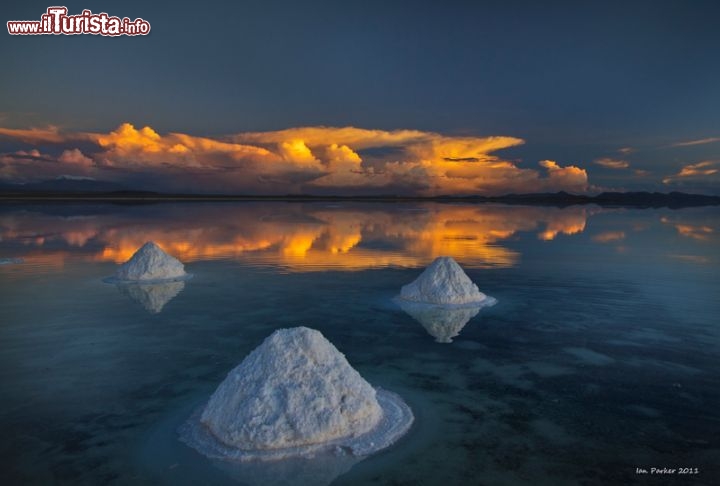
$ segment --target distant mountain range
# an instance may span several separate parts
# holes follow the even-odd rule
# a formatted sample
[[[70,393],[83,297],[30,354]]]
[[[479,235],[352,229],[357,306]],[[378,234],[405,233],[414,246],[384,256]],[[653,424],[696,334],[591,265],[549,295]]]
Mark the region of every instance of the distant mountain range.
[[[0,201],[79,201],[86,200],[116,202],[206,201],[278,200],[291,201],[331,201],[348,200],[384,202],[425,201],[483,203],[492,203],[562,206],[592,204],[607,206],[640,207],[668,207],[673,208],[697,206],[720,205],[720,196],[714,196],[673,192],[668,193],[652,192],[606,192],[596,195],[577,195],[564,192],[550,193],[510,194],[498,196],[440,196],[430,197],[387,195],[365,196],[325,196],[298,194],[294,195],[272,196],[218,194],[175,194],[133,190],[116,183],[91,179],[61,177],[53,180],[20,185],[16,184],[0,183]]]
[[[83,178],[62,176],[55,179],[38,182],[23,184],[18,184],[0,183],[0,194],[5,194],[70,193],[96,193],[120,191],[125,190],[125,187],[120,184],[107,181],[102,181],[89,178]]]

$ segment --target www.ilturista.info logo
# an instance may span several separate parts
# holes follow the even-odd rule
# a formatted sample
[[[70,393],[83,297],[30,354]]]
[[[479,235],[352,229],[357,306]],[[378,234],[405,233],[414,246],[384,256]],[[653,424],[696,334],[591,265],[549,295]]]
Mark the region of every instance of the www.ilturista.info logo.
[[[80,15],[67,15],[67,8],[62,6],[48,8],[46,13],[42,15],[40,21],[7,21],[8,34],[15,35],[64,35],[87,34],[110,36],[118,36],[125,35],[132,36],[149,34],[151,28],[150,23],[140,18],[133,20],[111,16],[106,13],[94,14],[88,9],[83,10]]]

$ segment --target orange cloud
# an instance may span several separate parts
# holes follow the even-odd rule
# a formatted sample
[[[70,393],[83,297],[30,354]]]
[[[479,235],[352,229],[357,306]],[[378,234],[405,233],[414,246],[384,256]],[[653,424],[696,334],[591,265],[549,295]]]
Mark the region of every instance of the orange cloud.
[[[587,187],[588,181],[586,171],[576,166],[571,166],[561,167],[555,161],[545,160],[538,163],[548,170],[548,184],[546,184],[546,190],[554,187],[558,187],[575,192],[583,192]]]
[[[303,127],[267,132],[249,132],[237,134],[229,137],[233,142],[266,145],[277,145],[289,140],[304,140],[307,145],[316,147],[327,145],[330,140],[339,145],[353,146],[357,149],[364,149],[376,147],[385,147],[404,146],[428,140],[435,134],[413,130],[397,130],[393,131],[373,130],[350,127],[318,127]]]
[[[685,177],[699,175],[709,175],[717,173],[718,171],[716,162],[706,161],[695,164],[690,165],[683,167],[677,175],[679,177]],[[714,168],[707,168],[712,167]]]
[[[608,168],[613,169],[624,169],[629,167],[631,165],[627,161],[609,158],[602,158],[594,161],[595,164]]]
[[[694,164],[690,164],[682,167],[678,173],[674,175],[666,177],[663,181],[664,184],[669,184],[682,179],[703,179],[716,174],[720,171],[720,161],[705,161]]]
[[[215,167],[218,162],[238,160],[250,157],[263,157],[271,154],[262,148],[218,141],[213,139],[172,133],[162,136],[147,126],[139,130],[129,123],[124,123],[114,131],[107,134],[87,134],[88,138],[96,142],[104,151],[95,156],[105,164],[113,166],[131,166],[146,167],[150,165],[168,165],[183,167]]]
[[[57,142],[80,140],[94,143],[99,149],[91,154],[69,146],[57,160],[61,164],[86,168],[90,175],[99,179],[140,174],[153,181],[153,188],[176,190],[190,187],[199,190],[241,193],[324,193],[347,194],[374,192],[424,195],[493,194],[550,191],[585,192],[588,186],[587,171],[572,165],[563,167],[553,161],[541,161],[542,171],[520,167],[514,162],[502,159],[494,152],[524,144],[522,139],[505,136],[479,137],[456,137],[414,130],[370,130],[351,127],[303,127],[277,131],[241,133],[222,138],[209,138],[177,133],[160,134],[150,127],[137,128],[127,122],[108,133],[78,133],[62,134],[54,129],[39,137],[34,131],[6,130],[0,133],[25,141],[50,140]],[[35,134],[34,140],[26,132]]]
[[[66,141],[66,137],[60,133],[57,127],[51,126],[44,128],[17,129],[1,128],[0,126],[0,135],[19,140],[24,142],[33,144],[50,143],[61,143]]]
[[[428,195],[441,194],[475,193],[501,190],[512,186],[506,183],[513,178],[515,183],[524,182],[528,185],[537,178],[537,172],[519,169],[512,163],[502,161],[490,152],[522,144],[523,140],[512,137],[448,137],[436,133],[411,130],[386,131],[361,129],[352,127],[302,127],[272,132],[254,132],[235,135],[229,138],[236,142],[257,144],[281,154],[287,160],[289,140],[296,145],[302,142],[302,153],[295,157],[296,160],[311,160],[310,155],[320,162],[326,173],[308,184],[312,187],[380,188],[384,187],[411,186],[419,193]],[[371,156],[365,161],[360,154],[364,149],[391,149],[391,155],[374,161]]]

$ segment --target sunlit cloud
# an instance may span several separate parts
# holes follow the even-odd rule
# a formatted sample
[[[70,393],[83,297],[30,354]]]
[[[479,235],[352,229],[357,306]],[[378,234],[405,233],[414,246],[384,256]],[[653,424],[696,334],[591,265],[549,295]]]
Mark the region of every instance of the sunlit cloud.
[[[671,183],[683,180],[704,180],[713,175],[715,179],[720,171],[720,161],[712,161],[704,161],[697,163],[683,166],[678,173],[663,179],[663,184],[671,184]]]
[[[76,149],[66,150],[62,152],[58,159],[58,162],[73,165],[88,166],[92,166],[94,163],[93,159],[83,154],[79,149],[75,148]]]
[[[267,132],[249,132],[233,135],[227,138],[235,142],[271,146],[284,143],[289,140],[303,140],[308,146],[326,146],[330,140],[339,145],[353,146],[358,150],[379,147],[392,147],[405,146],[426,141],[432,138],[436,134],[414,130],[398,130],[392,131],[364,129],[352,127],[319,127],[303,127]]]
[[[557,162],[550,160],[545,160],[538,163],[549,171],[547,179],[549,183],[546,185],[546,189],[550,189],[553,187],[562,187],[574,191],[579,192],[587,187],[587,174],[585,170],[576,166],[572,166],[561,167]]]
[[[617,152],[624,155],[627,155],[634,152],[636,150],[632,147],[623,147],[619,149],[618,148]]]
[[[68,178],[89,178],[94,161],[76,149],[63,151],[59,158],[35,149],[21,150],[10,153],[0,154],[0,179],[20,183],[30,182],[61,177]]]
[[[147,126],[139,130],[129,123],[124,123],[114,131],[107,134],[87,134],[88,137],[96,142],[102,150],[94,156],[103,165],[138,168],[168,165],[175,167],[198,168],[214,168],[221,167],[223,162],[235,162],[255,157],[260,158],[272,155],[267,150],[257,147],[219,141],[214,139],[172,133],[162,136]]]
[[[44,128],[14,129],[4,128],[0,127],[0,136],[3,136],[19,140],[31,144],[54,143],[64,143],[67,139],[66,135],[60,133],[58,127],[52,126]]]
[[[670,146],[674,147],[678,147],[691,146],[708,144],[713,143],[720,142],[720,137],[712,137],[708,138],[694,140],[675,143]]]
[[[600,159],[595,159],[594,163],[603,167],[613,169],[626,169],[631,165],[626,161],[617,159],[607,158],[602,158]]]
[[[584,192],[589,188],[586,170],[574,165],[563,166],[552,160],[540,161],[540,169],[519,167],[517,162],[503,159],[495,152],[523,144],[523,139],[507,136],[463,137],[413,130],[370,130],[351,127],[304,127],[268,132],[250,132],[215,138],[176,133],[160,134],[150,127],[137,128],[131,124],[125,123],[109,133],[62,133],[55,128],[22,130],[2,128],[0,135],[37,145],[50,144],[62,145],[60,154],[49,158],[58,164],[74,168],[81,175],[121,182],[143,183],[145,189],[266,194],[310,193],[351,195],[366,193],[432,195],[492,194],[555,191]],[[46,177],[46,169],[37,167],[36,178]],[[6,167],[16,162],[11,156],[3,161]],[[7,169],[1,176],[7,178],[15,171]],[[23,177],[30,177],[30,171],[26,170]]]

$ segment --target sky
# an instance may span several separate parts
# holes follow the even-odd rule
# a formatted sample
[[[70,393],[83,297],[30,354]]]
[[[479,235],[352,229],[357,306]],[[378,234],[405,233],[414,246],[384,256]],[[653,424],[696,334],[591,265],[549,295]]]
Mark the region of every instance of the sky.
[[[713,1],[591,2],[435,1],[238,2],[64,2],[71,15],[85,10],[148,20],[152,32],[146,36],[0,36],[3,74],[0,78],[0,182],[24,183],[63,177],[116,181],[130,188],[165,191],[271,194],[497,194],[526,192],[630,190],[674,191],[720,194],[720,5]],[[0,5],[3,20],[38,20],[51,4],[29,1]]]

